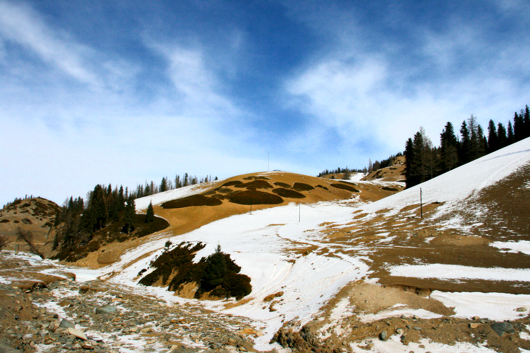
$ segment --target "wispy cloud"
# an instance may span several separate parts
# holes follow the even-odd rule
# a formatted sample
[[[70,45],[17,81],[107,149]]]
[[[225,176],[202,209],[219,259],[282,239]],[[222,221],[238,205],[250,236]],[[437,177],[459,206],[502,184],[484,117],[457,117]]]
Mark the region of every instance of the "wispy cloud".
[[[29,7],[20,4],[16,4],[3,0],[0,4],[0,33],[3,40],[7,40],[23,46],[36,54],[43,60],[55,66],[68,75],[82,82],[97,86],[101,85],[99,78],[91,70],[87,69],[87,65],[85,57],[94,55],[90,48],[71,41],[65,33],[60,33],[53,30],[42,20],[40,16]]]
[[[323,29],[323,33],[338,31],[334,38],[340,38],[336,45],[308,60],[306,66],[285,81],[284,91],[290,99],[290,104],[315,120],[308,130],[331,129],[341,138],[336,143],[342,145],[343,149],[362,152],[357,144],[366,145],[367,140],[371,141],[372,153],[394,153],[403,149],[404,143],[420,126],[424,126],[434,142],[438,144],[439,134],[445,122],[451,121],[457,125],[473,112],[483,125],[490,119],[502,121],[510,119],[510,111],[525,104],[525,96],[515,92],[527,90],[530,84],[521,81],[517,73],[525,75],[526,66],[530,59],[530,52],[520,43],[509,42],[501,43],[488,37],[489,26],[472,26],[450,16],[447,20],[448,30],[439,31],[420,26],[410,39],[418,45],[397,47],[391,41],[387,47],[384,42],[374,46],[370,43],[375,34],[367,35],[366,26],[356,28],[360,21],[353,20],[340,30],[335,23]],[[511,60],[503,53],[511,53],[515,49],[520,53]],[[301,19],[316,18],[304,12]],[[344,32],[353,34],[351,39],[343,36]],[[327,25],[326,19],[319,25]],[[489,46],[493,42],[497,43],[495,47]]]

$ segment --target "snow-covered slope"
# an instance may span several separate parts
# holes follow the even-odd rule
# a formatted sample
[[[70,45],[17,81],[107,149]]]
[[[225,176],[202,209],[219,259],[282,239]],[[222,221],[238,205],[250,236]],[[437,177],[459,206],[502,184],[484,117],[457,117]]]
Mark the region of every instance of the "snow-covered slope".
[[[424,203],[446,202],[437,212],[448,212],[486,187],[494,184],[530,162],[530,137],[501,150],[474,161],[432,180],[379,201],[371,203],[356,203],[351,201],[325,202],[312,205],[300,205],[294,204],[230,217],[213,222],[187,234],[173,237],[168,233],[166,238],[148,243],[127,253],[119,262],[97,272],[114,282],[135,286],[139,271],[148,268],[149,263],[162,253],[167,239],[174,244],[186,241],[207,243],[206,247],[197,254],[197,259],[209,255],[218,244],[242,267],[242,273],[251,277],[253,290],[244,303],[227,309],[226,302],[204,302],[205,306],[254,319],[263,330],[264,336],[258,338],[256,347],[260,349],[271,349],[269,342],[275,332],[286,322],[296,319],[302,324],[311,320],[324,304],[349,283],[368,279],[369,272],[370,254],[373,250],[368,247],[334,243],[324,238],[330,222],[338,227],[354,223],[354,214],[373,214],[384,209],[387,215],[397,214],[403,207],[419,203],[421,187]],[[136,201],[137,209],[145,209],[150,202],[157,204],[176,197],[182,197],[199,191],[199,186],[174,190]],[[464,298],[443,294],[437,294],[458,307],[465,304],[473,295]],[[530,295],[506,299],[514,308],[522,302],[530,303]],[[167,294],[160,289],[153,288],[149,290],[172,301],[185,301]],[[270,302],[263,301],[265,297],[276,293],[278,298]],[[458,312],[473,315],[473,310],[466,311],[460,308]],[[388,348],[378,347],[382,351],[393,351]],[[502,306],[502,300],[496,304]]]
[[[435,202],[448,202],[449,206],[453,206],[463,200],[475,194],[479,191],[503,179],[514,172],[520,167],[530,162],[530,137],[464,165],[426,182],[384,199],[362,208],[372,213],[385,208],[397,210],[409,205],[420,203],[420,187],[424,204]]]

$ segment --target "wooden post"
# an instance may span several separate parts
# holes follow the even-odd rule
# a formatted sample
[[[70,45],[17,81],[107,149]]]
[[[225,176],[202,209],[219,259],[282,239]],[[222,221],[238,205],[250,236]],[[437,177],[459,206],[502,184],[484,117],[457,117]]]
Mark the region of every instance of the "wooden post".
[[[421,219],[423,219],[423,215],[422,200],[422,190],[420,187],[420,203],[421,215]]]

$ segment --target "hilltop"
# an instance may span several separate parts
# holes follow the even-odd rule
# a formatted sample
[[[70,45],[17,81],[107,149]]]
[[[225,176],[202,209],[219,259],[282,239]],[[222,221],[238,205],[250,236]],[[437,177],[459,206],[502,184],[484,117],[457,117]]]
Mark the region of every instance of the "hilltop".
[[[8,249],[15,249],[16,244],[21,251],[30,251],[27,245],[24,241],[17,239],[17,229],[21,228],[32,233],[35,244],[49,252],[51,249],[51,243],[54,237],[49,235],[57,213],[60,208],[56,203],[41,197],[32,198],[17,199],[0,210],[0,233],[6,236],[9,242]]]

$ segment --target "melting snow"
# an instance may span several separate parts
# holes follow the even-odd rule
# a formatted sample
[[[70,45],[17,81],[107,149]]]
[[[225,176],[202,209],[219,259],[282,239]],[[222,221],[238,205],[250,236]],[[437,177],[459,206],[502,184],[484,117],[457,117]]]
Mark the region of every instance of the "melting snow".
[[[525,254],[530,255],[530,241],[526,241],[522,240],[520,241],[514,242],[516,241],[502,242],[494,242],[489,245],[492,246],[502,250],[508,250],[508,252],[515,253],[520,252]]]
[[[530,282],[530,269],[494,268],[488,268],[440,264],[426,264],[424,265],[402,265],[393,267],[389,270],[392,276],[423,278],[435,278],[447,280],[450,279],[476,279],[500,281],[519,281]]]

